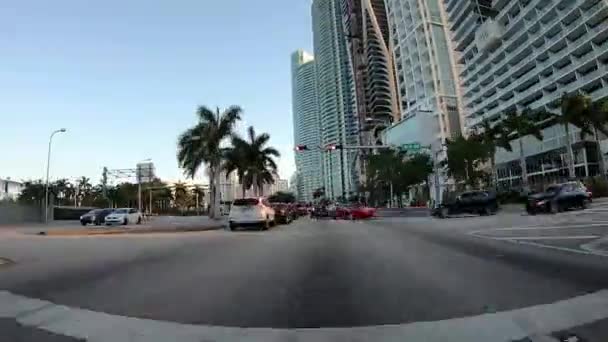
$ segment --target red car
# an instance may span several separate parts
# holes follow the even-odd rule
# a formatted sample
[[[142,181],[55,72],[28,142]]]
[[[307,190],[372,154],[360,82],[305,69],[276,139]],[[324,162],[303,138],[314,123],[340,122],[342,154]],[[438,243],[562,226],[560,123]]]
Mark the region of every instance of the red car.
[[[375,217],[376,211],[376,209],[372,207],[362,206],[358,206],[356,207],[352,207],[350,210],[351,215],[353,219],[367,219]]]
[[[334,218],[339,219],[349,219],[353,220],[360,219],[367,219],[371,218],[375,216],[376,209],[371,207],[356,205],[357,206],[345,207],[337,207],[335,213]]]

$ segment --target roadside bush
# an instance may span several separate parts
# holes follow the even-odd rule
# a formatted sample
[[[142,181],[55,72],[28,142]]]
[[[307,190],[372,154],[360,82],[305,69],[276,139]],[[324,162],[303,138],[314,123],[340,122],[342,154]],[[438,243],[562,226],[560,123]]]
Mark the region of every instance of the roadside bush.
[[[595,198],[608,196],[608,181],[602,177],[598,176],[592,178],[588,178],[585,182],[587,189],[592,192],[593,197]]]

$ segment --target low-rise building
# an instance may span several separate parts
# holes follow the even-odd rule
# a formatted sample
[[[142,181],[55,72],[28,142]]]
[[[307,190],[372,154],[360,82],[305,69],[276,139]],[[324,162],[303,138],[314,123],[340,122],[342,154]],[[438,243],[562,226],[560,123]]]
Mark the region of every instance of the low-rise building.
[[[0,179],[0,200],[4,200],[9,199],[16,200],[19,195],[24,188],[24,184],[20,182],[14,181],[9,178],[5,179]]]

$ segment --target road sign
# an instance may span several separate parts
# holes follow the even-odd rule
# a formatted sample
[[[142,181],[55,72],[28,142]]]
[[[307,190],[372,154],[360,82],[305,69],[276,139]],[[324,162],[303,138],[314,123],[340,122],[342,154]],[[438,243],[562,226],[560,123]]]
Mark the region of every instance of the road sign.
[[[418,142],[414,142],[416,143],[411,143],[403,144],[401,145],[401,149],[410,151],[414,151],[422,149],[421,148],[421,144]]]

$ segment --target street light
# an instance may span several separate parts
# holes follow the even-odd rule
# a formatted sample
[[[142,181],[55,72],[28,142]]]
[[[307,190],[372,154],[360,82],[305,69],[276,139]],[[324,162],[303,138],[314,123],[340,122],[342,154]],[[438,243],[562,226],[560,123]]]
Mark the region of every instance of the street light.
[[[60,129],[55,131],[50,135],[48,147],[47,162],[46,174],[45,195],[45,223],[48,223],[48,214],[49,194],[49,176],[50,166],[51,150],[52,140],[55,134],[59,133],[63,133],[67,131],[64,127]]]

